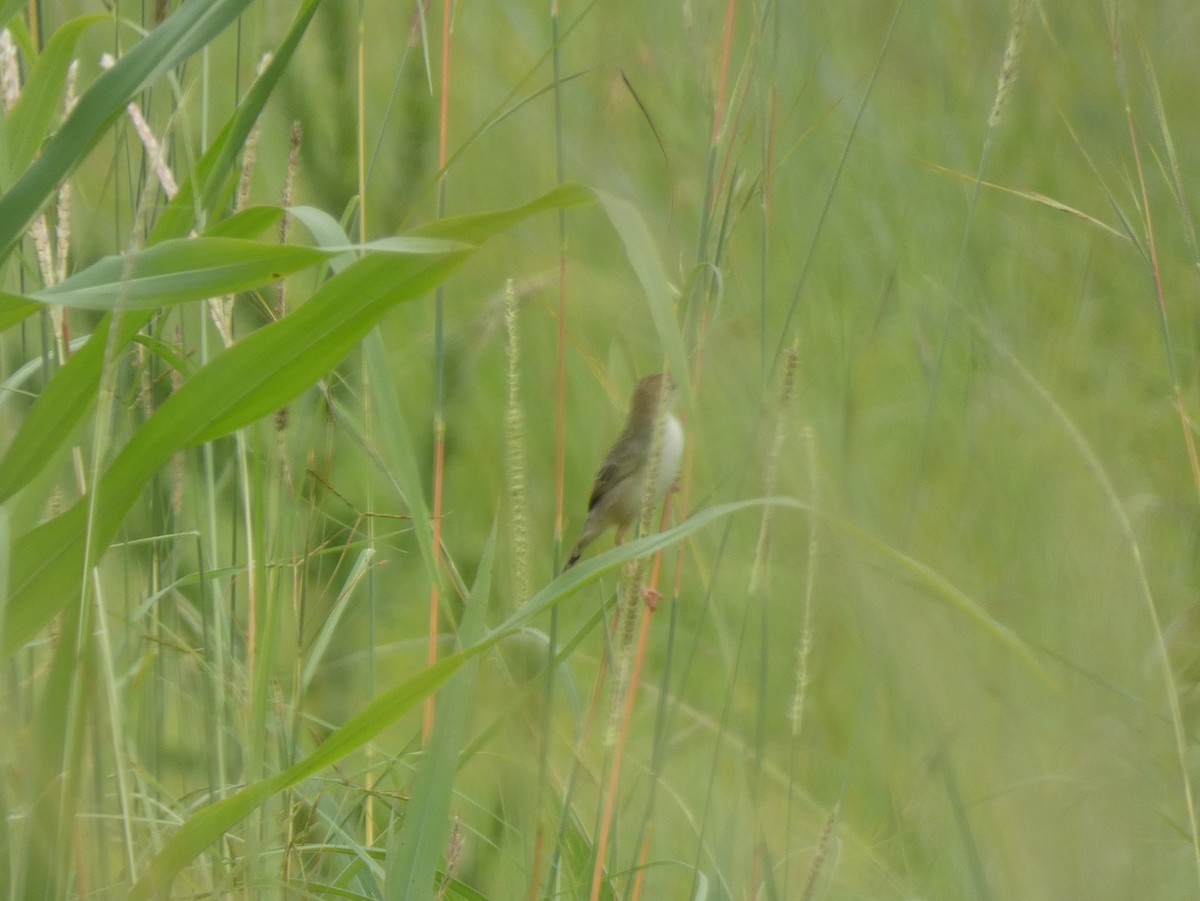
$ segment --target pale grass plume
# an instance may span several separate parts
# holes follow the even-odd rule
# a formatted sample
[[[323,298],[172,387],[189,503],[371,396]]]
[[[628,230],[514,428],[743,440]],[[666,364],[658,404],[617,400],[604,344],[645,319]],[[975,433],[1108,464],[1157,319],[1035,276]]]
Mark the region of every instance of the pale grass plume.
[[[257,120],[248,135],[243,148],[242,166],[239,176],[236,197],[236,209],[245,209],[249,202],[251,179],[256,163],[256,153],[260,127]],[[224,344],[228,347],[235,343],[232,331],[234,297],[227,295],[209,300],[210,317]],[[259,63],[258,72],[262,72],[270,58],[270,54],[265,54]],[[286,424],[286,418],[282,425],[277,419],[277,428],[283,428]]]
[[[808,901],[815,896],[817,883],[829,855],[830,847],[834,835],[834,831],[840,810],[840,804],[836,804],[830,812],[822,831],[809,871],[804,890],[801,896],[801,901]]]
[[[54,263],[48,224],[44,214],[40,214],[31,225],[30,230],[35,246],[35,253],[43,283],[47,286],[54,284],[56,268]]]
[[[71,180],[65,178],[58,192],[56,214],[56,281],[65,280],[70,246],[71,194]],[[64,122],[75,108],[77,101],[77,82],[78,60],[73,60],[68,67],[66,82],[63,116]]]
[[[44,286],[51,286],[65,279],[70,242],[70,181],[66,178],[58,189],[56,201],[55,234],[52,247],[50,228],[45,212],[39,214],[31,225],[30,232],[34,241],[36,258]],[[20,95],[20,86],[17,72],[15,52],[9,33],[5,30],[0,36],[0,70],[5,106],[8,110]],[[50,305],[49,309],[58,359],[64,362],[69,355],[70,343],[64,309],[58,305]],[[78,65],[77,59],[68,66],[63,114],[64,121],[76,104],[76,80]]]
[[[1004,108],[1016,79],[1022,47],[1023,31],[1026,13],[1027,0],[1016,0],[1010,31],[997,87],[997,91],[988,122],[989,128],[994,128],[1000,121]]]
[[[256,122],[246,139],[243,149],[243,163],[236,196],[236,209],[244,209],[249,205],[251,186],[251,180],[256,162],[257,148],[260,132],[260,125]]]
[[[446,862],[442,879],[439,886],[437,897],[438,901],[447,897],[448,889],[454,877],[461,859],[464,843],[459,817],[455,817],[446,853]]]
[[[299,157],[303,136],[303,130],[300,121],[294,120],[292,126],[287,167],[280,198],[280,204],[286,214],[280,219],[279,238],[280,244],[286,244],[290,230],[291,218],[286,212],[293,203],[295,177],[299,167]],[[282,317],[286,312],[285,280],[278,281],[275,312],[277,318]]]
[[[246,208],[249,204],[251,185],[251,180],[255,167],[258,141],[260,136],[261,124],[260,120],[256,120],[243,146],[243,163],[236,196],[236,208],[240,210]],[[271,53],[266,53],[261,58],[257,67],[257,74],[261,75],[271,60]]]
[[[166,162],[166,146],[158,140],[138,105],[132,102],[126,106],[127,113],[141,142],[160,185],[167,198],[172,199],[178,192],[178,186],[174,176]],[[106,53],[101,55],[100,66],[104,69],[110,69],[115,63],[115,58]]]
[[[286,212],[292,203],[295,177],[299,163],[299,154],[303,133],[301,124],[297,119],[292,126],[287,167],[283,186],[281,191],[280,204],[285,212],[280,221],[279,232],[280,245],[286,244],[289,234],[291,217]],[[286,315],[286,279],[279,279],[276,286],[276,299],[274,313],[277,320]],[[290,414],[288,406],[284,406],[275,413],[275,425],[277,430],[281,432],[287,428]]]
[[[20,79],[16,48],[8,29],[3,29],[0,33],[0,96],[6,113],[11,113],[20,96]]]
[[[779,459],[788,429],[788,413],[795,391],[795,378],[798,365],[798,352],[794,346],[788,350],[776,411],[775,429],[764,467],[764,493],[768,496],[774,496],[777,487]],[[763,511],[749,586],[750,593],[755,594],[765,586],[772,517],[772,507],[766,506]]]
[[[20,98],[21,84],[17,51],[9,31],[5,28],[0,34],[0,89],[6,114],[12,112]],[[37,215],[29,230],[33,239],[38,267],[44,287],[55,284],[55,268],[48,223],[44,213]],[[61,361],[63,350],[61,339],[62,308],[52,307],[51,313]]]
[[[506,436],[506,469],[513,571],[513,595],[522,605],[530,595],[529,513],[528,509],[525,414],[520,399],[520,345],[517,313],[518,299],[512,278],[508,279],[505,286],[504,316],[508,365],[507,376],[507,400],[505,420]]]

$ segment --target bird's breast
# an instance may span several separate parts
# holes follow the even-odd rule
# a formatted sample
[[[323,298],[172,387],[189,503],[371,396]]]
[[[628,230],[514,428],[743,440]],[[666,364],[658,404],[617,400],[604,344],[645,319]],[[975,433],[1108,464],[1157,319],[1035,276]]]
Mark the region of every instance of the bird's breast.
[[[684,434],[682,426],[678,419],[672,414],[667,414],[664,419],[662,441],[656,483],[655,487],[657,499],[661,500],[672,486],[679,474],[682,462],[684,446]]]

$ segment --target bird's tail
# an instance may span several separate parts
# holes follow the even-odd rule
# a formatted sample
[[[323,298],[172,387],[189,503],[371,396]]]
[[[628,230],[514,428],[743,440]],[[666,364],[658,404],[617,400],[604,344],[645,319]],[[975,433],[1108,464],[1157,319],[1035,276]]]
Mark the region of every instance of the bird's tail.
[[[565,565],[564,566],[562,572],[565,572],[574,566],[578,562],[581,557],[583,550],[581,543],[577,543],[572,550]]]

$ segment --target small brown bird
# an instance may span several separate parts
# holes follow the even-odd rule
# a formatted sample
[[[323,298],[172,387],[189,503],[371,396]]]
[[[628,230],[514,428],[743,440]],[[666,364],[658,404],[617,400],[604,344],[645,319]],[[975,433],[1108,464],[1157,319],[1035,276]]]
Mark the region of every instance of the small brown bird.
[[[654,497],[656,503],[664,498],[679,474],[684,446],[683,429],[677,418],[668,411],[675,397],[675,386],[669,376],[660,373],[643,377],[635,386],[627,423],[598,471],[589,500],[589,514],[563,571],[574,565],[588,545],[611,526],[616,526],[616,543],[621,544],[625,533],[640,515],[651,461],[660,399],[668,406],[663,415],[663,428]]]

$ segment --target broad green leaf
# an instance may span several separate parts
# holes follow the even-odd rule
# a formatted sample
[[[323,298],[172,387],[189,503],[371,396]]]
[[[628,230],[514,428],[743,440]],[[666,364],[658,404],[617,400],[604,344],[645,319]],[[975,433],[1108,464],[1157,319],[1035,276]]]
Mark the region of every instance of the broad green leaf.
[[[224,352],[165,402],[147,426],[160,416],[170,425],[158,427],[178,438],[180,447],[189,447],[224,436],[286,405],[330,370],[358,344],[386,309],[398,302],[414,299],[433,289],[464,262],[469,252],[462,251],[439,257],[366,257],[340,273],[290,315],[249,335]]]
[[[22,87],[19,99],[4,122],[3,132],[10,174],[21,172],[28,166],[54,123],[61,115],[67,73],[77,42],[86,29],[97,23],[112,21],[109,16],[91,15],[77,18],[67,22],[56,30],[36,60],[28,78]]]
[[[33,294],[34,299],[75,309],[111,310],[118,305],[129,310],[152,309],[249,290],[326,260],[330,253],[312,248],[263,243],[223,237],[199,237],[165,242],[126,256],[108,256],[62,282]]]
[[[1,647],[9,652],[30,639],[67,602],[78,599],[89,533],[93,560],[99,560],[151,476],[178,450],[223,436],[286,405],[336,365],[392,305],[424,295],[466,260],[470,250],[437,255],[365,257],[327,282],[295,312],[255,332],[214,358],[166,401],[129,440],[96,486],[95,515],[89,524],[79,512],[89,504],[85,497],[71,510],[15,539],[6,630]],[[458,230],[448,229],[443,236],[454,241],[461,235],[485,239],[524,217],[579,199],[579,189],[567,185],[513,210],[460,218]],[[0,500],[20,486],[6,467],[0,467]],[[75,358],[89,352],[103,354],[103,340],[92,339]],[[52,440],[37,433],[27,442],[31,447]],[[36,467],[36,461],[19,458],[24,468]],[[137,316],[121,316],[121,328]],[[76,402],[90,403],[90,395],[81,394]],[[9,457],[21,447],[15,441]]]
[[[351,243],[340,223],[333,216],[322,210],[310,206],[298,205],[289,208],[288,212],[301,224],[307,229],[320,247],[329,247],[347,245]]]
[[[249,6],[253,0],[187,0],[157,28],[125,54],[112,68],[102,73],[84,94],[61,128],[44,146],[41,153],[0,199],[0,258],[7,255],[60,184],[100,140],[131,99],[168,70],[184,61],[214,38]]]

